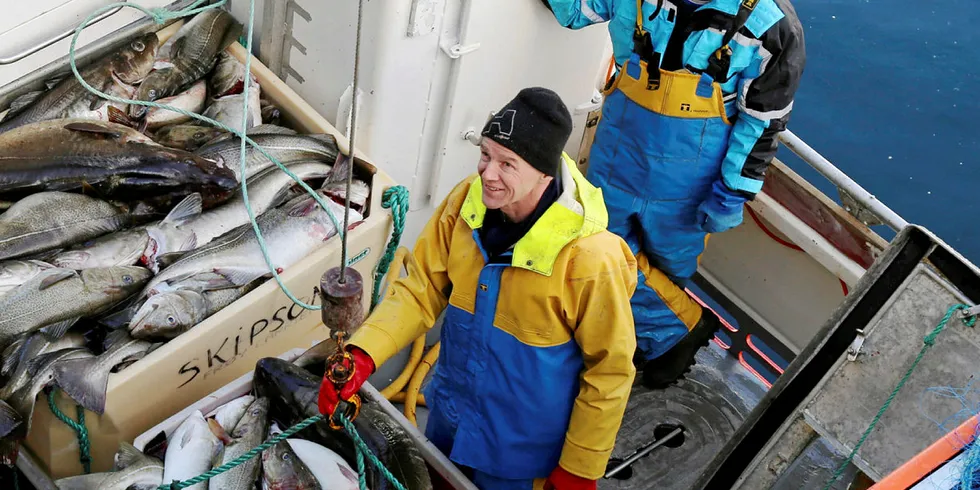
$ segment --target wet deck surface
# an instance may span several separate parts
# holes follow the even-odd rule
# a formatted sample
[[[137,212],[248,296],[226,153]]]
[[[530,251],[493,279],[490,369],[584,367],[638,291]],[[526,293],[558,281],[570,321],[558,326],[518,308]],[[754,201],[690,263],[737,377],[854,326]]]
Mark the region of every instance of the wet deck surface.
[[[598,489],[687,489],[697,477],[702,468],[708,464],[766,392],[766,387],[734,358],[713,342],[697,354],[697,363],[683,380],[665,390],[651,391],[638,384],[634,386],[612,458],[626,459],[640,448],[655,440],[655,429],[662,424],[682,425],[685,429],[683,443],[677,447],[658,447],[617,476],[622,479],[614,478],[599,480]]]

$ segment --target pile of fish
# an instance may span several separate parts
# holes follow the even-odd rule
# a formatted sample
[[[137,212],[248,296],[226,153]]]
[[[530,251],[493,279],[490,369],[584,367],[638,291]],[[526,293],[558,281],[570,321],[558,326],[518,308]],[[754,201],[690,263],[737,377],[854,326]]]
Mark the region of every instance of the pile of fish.
[[[117,455],[114,471],[64,478],[55,482],[60,489],[89,490],[124,490],[130,488],[155,488],[161,485],[190,479],[234,460],[301,421],[317,414],[318,377],[298,365],[276,358],[263,358],[256,365],[252,392],[234,399],[206,414],[196,409],[167,436],[163,431],[149,441],[142,452],[126,442],[122,444]],[[270,490],[355,490],[359,488],[354,443],[345,432],[331,429],[326,422],[320,422],[261,452],[259,456],[190,489],[249,490],[255,488]],[[354,423],[359,435],[405,489],[430,490],[432,486],[425,460],[405,430],[373,402],[365,400]],[[368,489],[383,490],[395,488],[372,464],[366,464],[365,482]]]
[[[85,81],[104,92],[132,99],[162,103],[204,114],[231,127],[242,127],[244,87],[249,83],[248,135],[320,194],[330,209],[325,209],[253,146],[247,146],[243,173],[240,138],[170,110],[109,102],[87,92],[73,75],[49,82],[45,90],[16,98],[0,121],[0,248],[0,442],[0,462],[11,462],[19,442],[28,432],[36,397],[48,387],[58,386],[88,410],[104,413],[108,376],[197,325],[272,277],[260,248],[240,188],[240,179],[248,179],[248,200],[269,251],[272,264],[279,271],[288,269],[338,234],[332,216],[343,221],[344,183],[352,169],[329,134],[301,134],[280,124],[279,110],[261,98],[260,84],[226,48],[238,37],[242,27],[227,12],[213,8],[190,19],[163,46],[153,32],[128,41],[110,55],[80,69]],[[352,188],[350,224],[361,222],[369,187],[356,179]]]

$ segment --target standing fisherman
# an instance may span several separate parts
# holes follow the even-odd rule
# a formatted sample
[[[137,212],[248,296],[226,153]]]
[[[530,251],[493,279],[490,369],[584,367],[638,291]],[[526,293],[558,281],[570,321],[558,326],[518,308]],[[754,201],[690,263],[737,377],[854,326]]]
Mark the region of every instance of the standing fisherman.
[[[708,343],[721,324],[714,314],[703,315],[700,306],[682,291],[695,272],[709,233],[720,233],[741,224],[743,204],[761,190],[767,168],[776,153],[779,133],[786,128],[805,63],[804,36],[796,12],[787,0],[542,0],[562,25],[574,29],[608,21],[618,72],[606,89],[602,114],[591,151],[587,179],[602,189],[609,215],[609,230],[624,238],[638,258],[639,282],[632,303],[639,350],[636,360],[646,386],[661,389],[678,380],[693,364],[696,351]]]
[[[418,239],[407,266],[408,276],[393,281],[386,296],[348,342],[355,366],[352,377],[339,392],[327,378],[320,390],[320,412],[332,415],[340,400],[350,400],[377,367],[429,330],[442,312],[441,351],[425,395],[429,413],[425,435],[483,490],[549,488],[560,490],[594,490],[613,449],[636,371],[631,361],[636,345],[629,299],[636,285],[636,262],[624,240],[605,230],[607,216],[600,190],[591,185],[562,150],[572,130],[571,116],[557,94],[544,88],[527,88],[489,120],[484,128],[478,172],[458,184],[437,210]]]

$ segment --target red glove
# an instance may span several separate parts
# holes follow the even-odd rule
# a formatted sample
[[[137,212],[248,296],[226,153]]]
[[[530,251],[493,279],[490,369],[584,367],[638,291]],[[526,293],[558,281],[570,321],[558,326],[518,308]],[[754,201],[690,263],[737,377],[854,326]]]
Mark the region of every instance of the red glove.
[[[351,378],[344,384],[340,392],[339,397],[335,386],[326,376],[322,379],[318,397],[318,407],[321,414],[328,415],[333,415],[340,399],[348,401],[356,394],[375,370],[375,363],[366,352],[356,347],[351,347],[347,350],[353,356],[354,371]]]
[[[598,483],[594,480],[586,479],[570,473],[558,465],[546,480],[544,484],[544,490],[596,490]]]

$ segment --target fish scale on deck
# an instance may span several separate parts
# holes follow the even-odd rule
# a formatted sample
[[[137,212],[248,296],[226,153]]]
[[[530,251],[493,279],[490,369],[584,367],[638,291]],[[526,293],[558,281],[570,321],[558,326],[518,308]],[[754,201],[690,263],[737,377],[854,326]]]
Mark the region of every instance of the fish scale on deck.
[[[255,360],[327,337],[314,315],[293,314],[292,303],[268,281],[270,275],[239,190],[240,138],[160,107],[145,112],[89,93],[71,73],[48,83],[46,90],[19,97],[0,120],[0,199],[6,212],[0,215],[0,306],[0,338],[5,376],[0,395],[0,460],[11,462],[22,441],[56,478],[78,476],[77,462],[63,456],[76,437],[41,403],[35,411],[33,402],[41,389],[60,387],[55,404],[71,415],[77,402],[86,408],[95,471],[105,470],[118,443],[170,414],[166,411],[192,400],[253,367]],[[255,59],[246,77],[237,35],[242,26],[223,10],[207,10],[166,31],[166,37],[140,33],[78,70],[98,90],[121,97],[169,103],[193,112],[211,114],[233,128],[241,123],[242,90],[249,81],[249,136],[320,194],[330,208],[325,210],[251,145],[246,150],[249,200],[277,271],[292,290],[310,290],[318,278],[306,277],[339,255],[338,231],[328,213],[343,220],[343,192],[318,188],[329,174],[340,150],[337,131]],[[368,222],[351,233],[350,244],[358,249],[350,265],[368,275],[381,254],[390,224],[378,200],[367,206],[373,189],[394,184],[367,162],[358,161],[354,201],[362,204],[350,217],[351,226]],[[17,309],[34,308],[42,297],[53,314],[33,312],[28,323],[11,315]],[[119,270],[131,278],[120,285],[110,280]],[[225,344],[234,344],[234,356],[218,355]],[[275,316],[286,307],[281,321],[255,319]],[[42,356],[29,363],[28,349]],[[205,376],[186,375],[192,367]],[[102,344],[108,326],[116,328]],[[293,127],[277,126],[281,117]],[[89,477],[83,484],[103,484]]]

